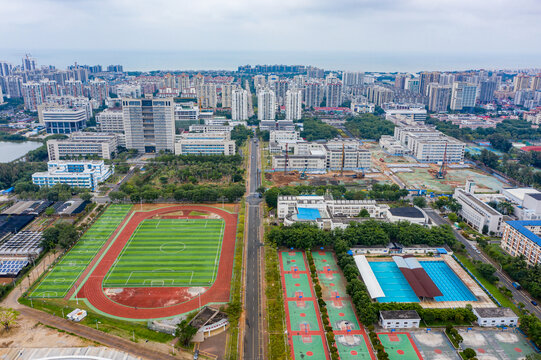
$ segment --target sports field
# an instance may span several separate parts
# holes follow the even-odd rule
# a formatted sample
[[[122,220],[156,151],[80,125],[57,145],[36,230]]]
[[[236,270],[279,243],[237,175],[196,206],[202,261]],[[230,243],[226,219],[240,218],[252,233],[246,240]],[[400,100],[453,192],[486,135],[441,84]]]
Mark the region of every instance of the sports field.
[[[420,353],[414,343],[410,337],[408,333],[379,333],[377,335],[381,342],[386,352],[389,356],[390,360],[400,360],[402,359],[415,360],[417,359],[422,360]]]
[[[139,225],[106,276],[104,282],[105,287],[197,286],[210,286],[216,278],[225,223],[220,219],[145,219]]]
[[[61,298],[65,296],[81,274],[93,259],[103,245],[130,211],[132,205],[110,205],[94,224],[90,227],[77,243],[49,273],[34,291],[30,295],[30,297],[37,298]]]

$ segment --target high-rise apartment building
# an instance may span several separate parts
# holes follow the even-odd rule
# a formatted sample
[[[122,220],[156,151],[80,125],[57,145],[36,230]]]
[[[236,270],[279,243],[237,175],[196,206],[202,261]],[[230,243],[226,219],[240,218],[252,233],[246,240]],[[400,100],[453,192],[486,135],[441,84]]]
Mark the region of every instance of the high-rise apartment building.
[[[525,90],[530,88],[530,77],[524,74],[520,74],[514,77],[514,89],[515,93],[516,91]]]
[[[492,80],[484,80],[480,82],[479,101],[482,103],[488,103],[493,101],[494,99],[494,92],[496,91],[497,87],[497,82]]]
[[[342,103],[342,84],[339,82],[334,82],[332,83],[328,83],[326,86],[326,106],[329,107],[339,107]]]
[[[9,63],[4,61],[0,61],[0,76],[8,76],[12,74],[12,65]]]
[[[395,78],[394,87],[398,89],[405,89],[406,83],[406,82],[409,77],[407,74],[397,74]]]
[[[21,76],[10,75],[6,76],[0,77],[0,84],[4,91],[4,95],[10,98],[22,98],[22,88],[23,80]]]
[[[440,75],[442,75],[438,72],[421,72],[420,75],[420,92],[421,94],[426,96],[427,94],[428,84],[433,83],[438,83],[440,79]]]
[[[541,89],[541,74],[538,74],[531,78],[531,90],[536,91],[540,91]]]
[[[56,81],[53,80],[43,79],[40,82],[42,93],[44,99],[48,96],[52,95],[54,96],[58,96],[59,94],[59,89]]]
[[[216,108],[217,104],[217,93],[215,84],[202,84],[197,87],[197,94],[200,104],[201,108]]]
[[[405,85],[404,89],[408,90],[414,93],[419,93],[421,92],[420,83],[420,79],[418,78],[407,78],[405,81]]]
[[[175,131],[174,116],[174,102],[173,98],[155,99],[151,97],[147,97],[142,99],[123,99],[122,101],[124,128],[126,139],[126,147],[129,149],[135,149],[142,153],[152,153],[161,151],[161,150],[173,152],[174,150]]]
[[[259,88],[264,88],[266,85],[266,79],[264,75],[256,75],[253,77],[254,87],[257,92],[258,87]]]
[[[344,86],[359,86],[363,84],[363,79],[364,73],[360,72],[344,72],[342,75],[342,82]]]
[[[257,96],[258,98],[258,120],[274,120],[276,111],[276,97],[273,91],[267,88],[268,89],[263,89],[259,91]]]
[[[65,82],[63,95],[68,95],[72,96],[77,97],[83,96],[83,85],[81,81],[77,80],[72,80],[70,79]]]
[[[98,102],[101,106],[109,95],[109,90],[107,82],[103,80],[99,79],[94,79],[90,81],[90,97]]]
[[[292,89],[287,91],[286,96],[286,102],[285,106],[286,114],[286,120],[300,120],[302,117],[302,90]]]
[[[278,105],[285,105],[285,102],[286,94],[289,88],[289,84],[288,80],[283,79],[278,81],[274,83],[274,88],[277,101]]]
[[[367,95],[368,101],[373,103],[376,105],[381,106],[386,103],[393,101],[394,94],[392,90],[381,86],[372,86],[367,88]]]
[[[26,110],[33,111],[37,111],[39,105],[43,103],[44,99],[41,86],[38,82],[28,82],[22,84],[22,90],[24,102],[24,106]]]
[[[231,102],[232,120],[240,121],[241,120],[247,120],[249,116],[248,115],[248,92],[243,89],[232,89]]]
[[[306,84],[304,94],[304,100],[306,108],[310,108],[319,107],[323,101],[324,93],[323,88],[320,83],[316,82],[310,82]]]
[[[232,106],[232,92],[239,86],[235,84],[224,84],[222,85],[221,86],[221,102],[222,108],[231,108]]]
[[[428,92],[429,102],[428,107],[429,111],[436,112],[446,112],[448,108],[450,103],[451,93],[451,86],[445,85],[441,85],[436,83],[432,83],[428,85]]]
[[[468,108],[475,107],[477,95],[477,86],[473,84],[470,84],[462,82],[454,82],[452,88],[450,108],[452,110],[461,110],[464,108]]]

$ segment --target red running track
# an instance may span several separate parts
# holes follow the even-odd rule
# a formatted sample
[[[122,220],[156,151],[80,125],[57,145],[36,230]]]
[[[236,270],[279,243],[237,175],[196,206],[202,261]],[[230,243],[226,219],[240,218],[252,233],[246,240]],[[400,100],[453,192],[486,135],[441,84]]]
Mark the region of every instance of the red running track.
[[[211,287],[201,294],[201,304],[220,302],[228,302],[229,298],[235,248],[235,242],[237,223],[237,215],[229,213],[221,209],[194,205],[175,205],[144,212],[135,212],[92,273],[78,294],[78,298],[85,298],[98,310],[114,316],[132,319],[153,319],[173,316],[196,310],[199,306],[199,298],[195,297],[186,302],[165,307],[153,308],[137,308],[117,303],[105,295],[102,286],[105,276],[140,223],[144,220],[153,217],[183,210],[190,210],[216,214],[224,219],[225,226],[221,252],[216,279]],[[179,287],[170,287],[170,291],[174,293],[178,291]],[[164,292],[168,288],[162,288]]]

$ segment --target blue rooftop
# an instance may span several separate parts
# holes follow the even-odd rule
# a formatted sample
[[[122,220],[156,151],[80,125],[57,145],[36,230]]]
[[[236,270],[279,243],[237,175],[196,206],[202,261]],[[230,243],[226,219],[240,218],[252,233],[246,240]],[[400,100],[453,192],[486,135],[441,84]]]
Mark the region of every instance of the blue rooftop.
[[[300,220],[315,220],[321,217],[320,213],[318,209],[310,208],[298,208],[298,212],[297,217]]]
[[[520,221],[516,221],[507,221],[507,225],[508,224],[530,240],[537,244],[539,246],[541,246],[541,238],[530,230],[525,227],[530,226],[541,226],[541,220],[528,220]]]

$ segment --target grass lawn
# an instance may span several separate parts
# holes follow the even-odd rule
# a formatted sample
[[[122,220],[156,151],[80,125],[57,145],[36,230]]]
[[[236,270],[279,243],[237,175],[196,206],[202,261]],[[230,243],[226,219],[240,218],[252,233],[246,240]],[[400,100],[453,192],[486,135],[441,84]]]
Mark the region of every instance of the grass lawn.
[[[209,286],[213,283],[217,273],[224,228],[224,221],[220,219],[145,219],[138,227],[109,271],[104,281],[104,287],[187,286]]]
[[[497,286],[491,283],[487,280],[478,272],[473,264],[466,256],[459,254],[455,253],[455,255],[468,269],[485,287],[500,303],[504,307],[510,307],[514,312],[518,314],[518,308],[514,305],[512,301],[503,295],[500,291]]]
[[[114,231],[120,224],[131,209],[131,205],[111,205],[86,232],[72,249],[60,260],[39,285],[29,296],[33,298],[63,298],[78,278]]]

